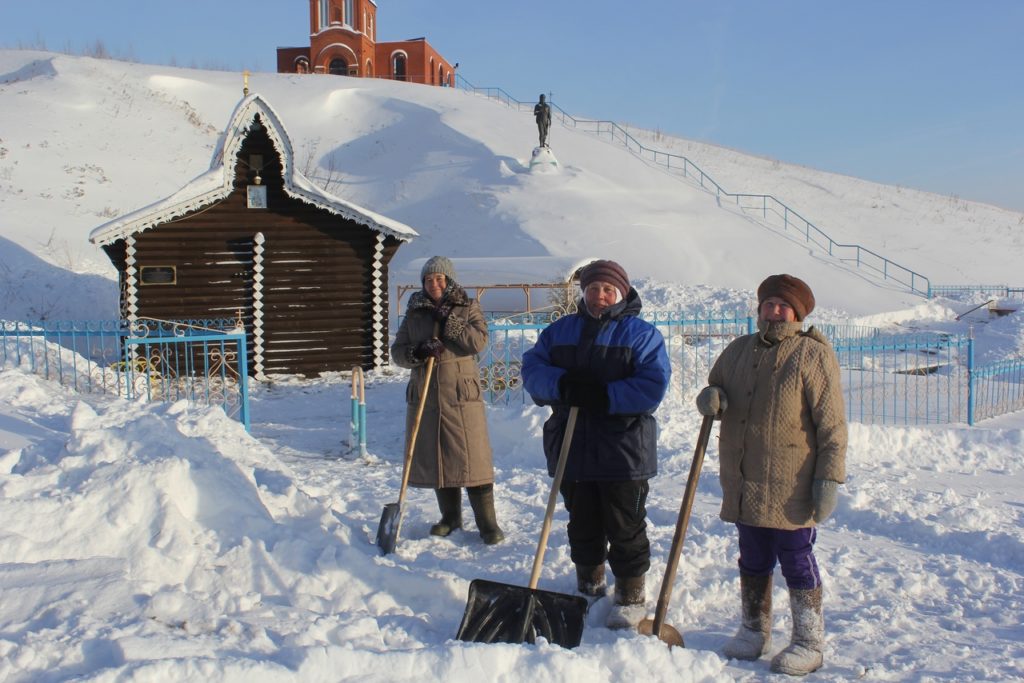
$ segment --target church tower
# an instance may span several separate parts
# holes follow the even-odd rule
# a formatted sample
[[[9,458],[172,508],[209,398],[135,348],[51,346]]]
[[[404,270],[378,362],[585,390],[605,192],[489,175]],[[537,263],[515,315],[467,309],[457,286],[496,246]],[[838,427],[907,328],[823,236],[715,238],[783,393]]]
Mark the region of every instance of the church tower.
[[[293,47],[278,48],[278,73],[309,73],[390,79],[450,87],[454,86],[454,68],[422,37],[401,41],[377,42],[377,4],[372,0],[309,0],[310,20],[310,44],[309,48]]]

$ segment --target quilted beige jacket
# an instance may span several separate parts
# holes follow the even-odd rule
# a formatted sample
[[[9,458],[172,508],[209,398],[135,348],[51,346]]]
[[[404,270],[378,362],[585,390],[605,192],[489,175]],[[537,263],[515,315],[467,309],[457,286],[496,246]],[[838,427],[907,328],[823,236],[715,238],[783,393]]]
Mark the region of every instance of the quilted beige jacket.
[[[781,529],[793,529],[813,526],[811,489],[814,478],[844,482],[847,433],[838,362],[830,343],[812,327],[803,333],[799,322],[774,324],[766,339],[763,323],[760,332],[734,340],[716,361],[709,375],[709,383],[723,388],[729,402],[721,420],[719,451],[723,498],[720,516],[724,521]]]

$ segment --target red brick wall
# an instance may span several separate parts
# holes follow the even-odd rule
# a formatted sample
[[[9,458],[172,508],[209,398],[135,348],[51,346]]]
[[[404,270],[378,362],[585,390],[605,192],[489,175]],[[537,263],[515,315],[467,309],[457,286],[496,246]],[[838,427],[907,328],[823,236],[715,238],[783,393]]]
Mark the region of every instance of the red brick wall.
[[[303,56],[309,63],[309,47],[289,47],[285,48],[278,48],[277,53],[277,73],[296,73],[296,60]]]

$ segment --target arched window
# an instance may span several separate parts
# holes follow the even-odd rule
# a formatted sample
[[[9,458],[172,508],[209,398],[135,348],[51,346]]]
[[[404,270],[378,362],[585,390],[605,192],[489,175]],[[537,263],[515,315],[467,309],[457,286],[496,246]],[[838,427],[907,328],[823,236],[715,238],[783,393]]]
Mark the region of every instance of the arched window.
[[[340,58],[333,58],[329,64],[329,73],[333,75],[348,75],[348,66],[346,61]]]
[[[295,67],[296,73],[303,74],[309,73],[309,64],[308,60],[304,58],[301,58],[296,61]]]
[[[434,84],[434,69],[433,71],[434,63],[434,59],[432,56],[429,61],[429,66],[427,74],[427,78],[429,79],[430,84]],[[426,82],[426,79],[423,80]]]
[[[443,66],[439,64],[438,69],[437,81],[439,85],[444,86],[445,82]]]
[[[393,60],[392,70],[395,81],[406,81],[406,55],[402,53],[394,53]]]
[[[344,23],[353,28],[357,28],[357,18],[354,7],[354,0],[345,0],[344,7]]]
[[[373,68],[371,60],[368,59],[366,62],[365,72],[365,76],[369,78],[373,78]]]

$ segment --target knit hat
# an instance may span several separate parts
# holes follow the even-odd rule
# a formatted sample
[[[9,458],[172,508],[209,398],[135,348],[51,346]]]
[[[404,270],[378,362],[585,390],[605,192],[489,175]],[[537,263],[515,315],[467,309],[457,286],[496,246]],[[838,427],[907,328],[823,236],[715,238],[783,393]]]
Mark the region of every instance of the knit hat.
[[[792,307],[798,321],[802,321],[806,316],[812,312],[815,306],[815,298],[810,288],[802,279],[786,274],[768,276],[759,286],[757,292],[759,309],[765,299],[772,297],[779,297]]]
[[[609,260],[597,260],[584,267],[580,274],[580,288],[585,291],[590,283],[597,281],[606,282],[615,286],[621,294],[621,298],[625,299],[629,293],[631,288],[628,276],[623,268],[616,262]]]
[[[421,284],[428,275],[438,273],[444,274],[448,281],[456,281],[454,266],[451,260],[443,256],[432,256],[424,265],[421,271]]]

